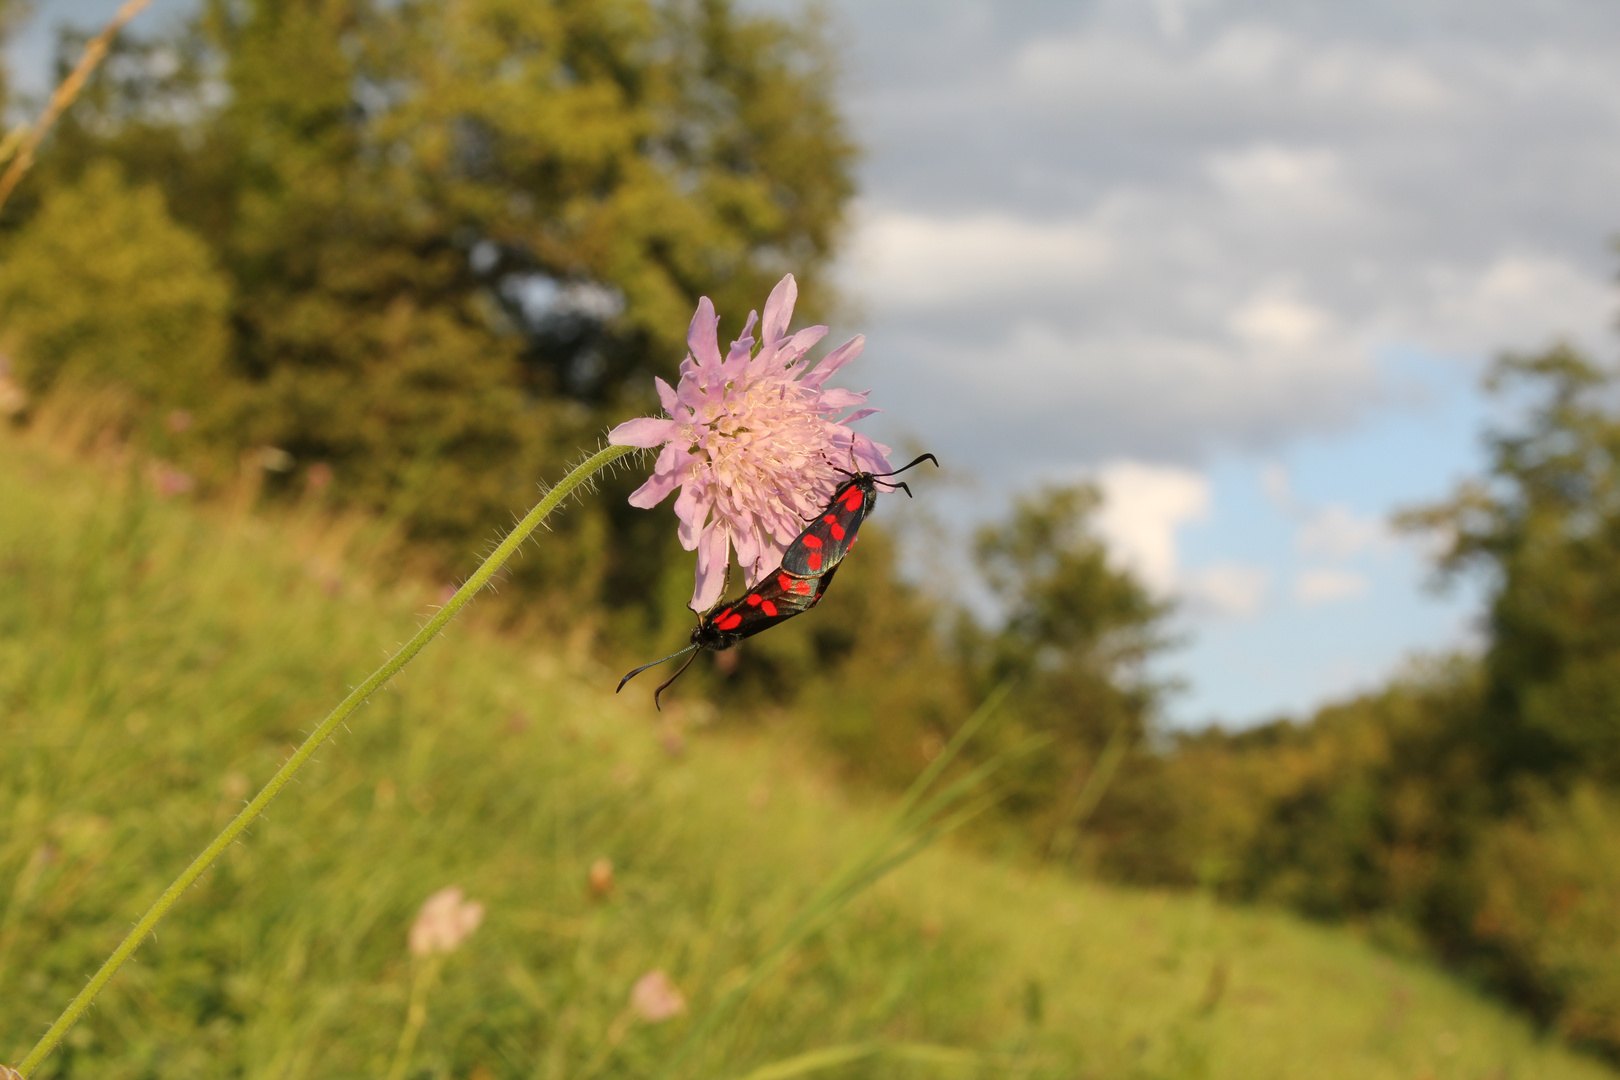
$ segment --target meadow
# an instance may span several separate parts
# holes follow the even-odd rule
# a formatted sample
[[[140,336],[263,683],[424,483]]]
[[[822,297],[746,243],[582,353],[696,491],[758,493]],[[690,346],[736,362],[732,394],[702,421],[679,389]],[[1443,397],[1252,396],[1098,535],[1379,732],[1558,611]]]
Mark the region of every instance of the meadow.
[[[741,730],[715,725],[692,689],[659,715],[644,692],[612,694],[618,672],[559,642],[500,635],[474,607],[352,722],[183,901],[37,1077],[351,1077],[384,1075],[398,1045],[413,981],[406,931],[426,896],[452,884],[487,906],[483,925],[443,963],[406,1076],[422,1078],[886,1076],[1603,1078],[1615,1072],[1536,1033],[1527,1021],[1431,966],[1378,951],[1350,929],[1317,927],[1275,910],[1226,906],[1207,895],[1110,887],[944,838],[872,885],[806,936],[792,930],[823,884],[886,828],[894,798],[840,785],[790,712]],[[90,466],[35,435],[0,433],[0,1061],[17,1061],[149,902],[287,755],[306,729],[420,623],[439,586],[388,568],[381,527],[294,507],[255,511],[250,492],[204,505],[158,495],[149,472],[132,459]],[[650,970],[664,970],[687,1002],[685,1014],[650,1023],[628,1006],[632,984]],[[592,864],[612,863],[612,886],[589,885]],[[782,942],[781,963],[759,965]]]

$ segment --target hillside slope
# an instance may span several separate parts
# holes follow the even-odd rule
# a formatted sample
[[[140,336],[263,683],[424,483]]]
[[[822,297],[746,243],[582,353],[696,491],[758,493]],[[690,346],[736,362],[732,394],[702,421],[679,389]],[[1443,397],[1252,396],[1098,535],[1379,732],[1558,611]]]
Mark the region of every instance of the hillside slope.
[[[613,697],[613,674],[492,636],[464,619],[370,705],[179,907],[37,1076],[302,1078],[382,1075],[398,1042],[412,980],[404,933],[425,895],[455,883],[488,906],[484,926],[443,965],[409,1076],[573,1078],[652,1075],[843,858],[872,834],[882,809],[853,803],[796,756],[790,738],[715,736],[660,726],[643,693]],[[162,886],[271,772],[306,728],[411,630],[431,599],[415,589],[374,590],[331,554],[316,526],[198,510],[0,434],[0,1060],[16,1060]],[[1228,910],[1201,899],[1103,888],[1008,866],[937,847],[880,884],[804,945],[675,1074],[723,1079],[815,1048],[871,1041],[956,1047],[977,1056],[871,1055],[822,1075],[1234,1078],[1431,1077],[1599,1078],[1617,1074],[1533,1035],[1525,1023],[1432,970],[1378,954],[1352,937],[1269,912]],[[639,1022],[626,1007],[631,984],[653,968],[666,970],[691,1008],[661,1025]],[[603,899],[587,889],[588,867],[611,858],[616,884]]]

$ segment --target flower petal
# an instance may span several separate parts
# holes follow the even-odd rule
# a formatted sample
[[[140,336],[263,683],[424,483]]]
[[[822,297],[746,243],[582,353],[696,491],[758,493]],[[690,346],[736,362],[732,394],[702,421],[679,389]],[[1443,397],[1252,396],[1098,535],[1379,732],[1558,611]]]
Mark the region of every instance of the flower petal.
[[[814,369],[801,380],[801,385],[812,388],[819,388],[841,367],[858,357],[863,352],[865,341],[864,335],[857,335],[824,358]]]
[[[827,334],[829,328],[821,324],[802,329],[781,345],[777,355],[783,365],[794,363]]]
[[[856,433],[853,438],[853,450],[857,461],[863,470],[875,473],[884,473],[892,471],[893,467],[888,458],[893,449],[883,444],[877,443],[869,437],[861,433]]]
[[[676,391],[660,377],[655,377],[655,384],[660,401],[664,409],[672,418],[675,414],[680,403]]]
[[[758,319],[757,313],[751,310],[742,333],[733,343],[721,369],[723,377],[728,380],[733,380],[744,372],[751,356],[755,340],[751,333]]]
[[[749,526],[735,532],[733,538],[739,564],[751,574],[751,569],[760,556],[761,545],[757,523],[750,522]],[[752,585],[757,578],[750,576],[746,583]]]
[[[695,612],[703,612],[714,606],[721,596],[725,581],[725,573],[730,554],[730,533],[721,522],[715,521],[703,533],[698,549],[695,589],[690,606]]]
[[[797,285],[794,277],[791,273],[784,276],[771,292],[764,309],[761,338],[768,345],[774,345],[782,338],[791,319],[797,296]]]
[[[609,432],[608,440],[611,445],[630,446],[649,448],[661,445],[676,436],[678,425],[674,419],[643,417],[623,422]]]
[[[681,477],[675,472],[655,472],[647,481],[628,497],[629,505],[648,510],[661,502],[680,485]]]
[[[835,411],[841,411],[852,406],[864,404],[871,391],[857,392],[839,388],[821,391],[819,406],[824,409]]]
[[[698,306],[689,326],[688,343],[691,354],[700,369],[718,367],[721,361],[718,346],[718,329],[719,319],[709,298],[705,296],[700,298]]]
[[[674,507],[679,522],[678,537],[685,550],[695,550],[714,502],[712,489],[695,478],[684,485]]]
[[[874,407],[868,407],[857,411],[841,420],[840,423],[847,425],[856,422],[874,414],[880,413],[884,410]]]

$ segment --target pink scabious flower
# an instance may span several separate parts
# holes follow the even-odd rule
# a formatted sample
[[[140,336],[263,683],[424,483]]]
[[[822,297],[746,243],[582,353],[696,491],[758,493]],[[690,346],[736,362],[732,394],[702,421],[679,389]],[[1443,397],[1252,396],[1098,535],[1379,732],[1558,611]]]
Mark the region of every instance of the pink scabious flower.
[[[827,326],[812,326],[790,336],[786,333],[797,295],[796,282],[790,273],[773,289],[765,305],[758,352],[752,334],[758,316],[751,311],[742,333],[723,357],[718,346],[719,319],[709,298],[701,298],[688,331],[689,354],[680,364],[677,388],[655,378],[665,417],[635,419],[616,426],[609,434],[610,444],[662,449],[651,477],[628,499],[633,506],[651,509],[679,487],[675,508],[683,548],[698,551],[692,609],[703,612],[719,600],[733,547],[750,587],[777,568],[787,547],[828,501],[844,475],[837,470],[887,472],[889,448],[851,430],[848,425],[879,410],[867,407],[840,418],[847,409],[864,404],[869,393],[823,387],[828,378],[862,352],[865,337],[856,336],[809,369],[801,363],[806,352],[827,333]]]

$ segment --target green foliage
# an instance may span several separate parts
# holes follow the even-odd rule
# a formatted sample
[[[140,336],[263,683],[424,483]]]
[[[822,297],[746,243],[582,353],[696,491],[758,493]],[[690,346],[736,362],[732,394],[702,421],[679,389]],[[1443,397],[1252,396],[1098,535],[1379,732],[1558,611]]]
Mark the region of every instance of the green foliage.
[[[1206,861],[1201,874],[1230,895],[1285,904],[1320,918],[1374,920],[1397,936],[1423,930],[1447,948],[1467,935],[1458,925],[1457,890],[1474,832],[1488,819],[1489,798],[1481,755],[1474,736],[1480,697],[1478,665],[1461,657],[1418,665],[1384,689],[1323,708],[1304,725],[1281,722],[1231,735],[1213,730],[1181,738],[1167,766],[1167,788],[1175,793],[1178,842],[1187,854]]]
[[[1487,699],[1482,730],[1495,772],[1504,777],[1530,775],[1563,779],[1585,775],[1612,784],[1620,777],[1620,603],[1620,412],[1614,400],[1620,372],[1594,364],[1563,346],[1535,357],[1509,357],[1499,365],[1492,384],[1503,391],[1523,385],[1532,401],[1522,430],[1495,435],[1489,481],[1466,485],[1451,502],[1409,515],[1410,524],[1441,530],[1451,540],[1443,565],[1454,571],[1474,564],[1488,571],[1495,585],[1490,608],[1490,644],[1486,655]]]
[[[1155,845],[1134,840],[1153,831],[1159,794],[1152,776],[1157,764],[1145,745],[1162,688],[1145,676],[1144,663],[1164,644],[1160,625],[1167,609],[1134,576],[1109,564],[1107,549],[1090,524],[1101,497],[1094,487],[1051,487],[1017,500],[1009,521],[983,527],[976,537],[976,560],[1005,617],[999,628],[988,632],[965,620],[958,631],[960,646],[984,687],[1011,678],[1016,686],[1011,709],[1024,728],[1051,736],[1054,750],[1026,769],[1012,802],[1049,849],[1065,851],[1086,799],[1086,787],[1110,739],[1135,748],[1089,823],[1090,860],[1116,874],[1139,880],[1157,880]]]
[[[63,379],[82,386],[110,386],[129,391],[147,408],[195,409],[219,390],[228,344],[229,286],[203,241],[173,221],[157,186],[128,187],[113,164],[100,162],[73,185],[50,192],[32,221],[11,241],[0,264],[0,316],[11,338],[18,376],[31,391],[41,394]]]
[[[381,1076],[404,1023],[411,978],[405,931],[425,896],[451,883],[487,905],[485,924],[442,965],[411,1077],[641,1077],[657,1074],[707,1009],[754,964],[833,870],[876,839],[883,815],[831,787],[790,739],[696,737],[679,756],[659,747],[644,706],[612,697],[613,673],[489,633],[475,618],[458,621],[390,690],[378,696],[189,896],[39,1074],[41,1078]],[[70,466],[3,432],[0,440],[0,859],[0,1060],[15,1060],[166,881],[281,760],[300,732],[410,630],[430,598],[411,587],[379,589],[339,560],[321,520],[202,513]],[[1430,968],[1383,958],[1348,935],[1192,898],[1106,888],[936,848],[807,940],[674,1075],[735,1077],[809,1051],[870,1042],[947,1045],[978,1059],[868,1057],[858,1075],[899,1078],[990,1072],[1034,1077],[1241,1078],[1506,1075],[1553,1080],[1611,1077]],[[664,968],[689,1002],[688,1016],[649,1026],[626,1015],[630,985],[652,967]],[[586,869],[602,856],[614,861],[614,888],[593,900]]]
[[[1388,945],[1442,956],[1509,995],[1566,1034],[1614,1056],[1620,1053],[1620,997],[1614,924],[1616,793],[1620,770],[1620,529],[1620,375],[1559,346],[1541,355],[1502,361],[1489,384],[1524,408],[1522,422],[1493,436],[1490,474],[1467,484],[1448,502],[1405,515],[1406,525],[1438,531],[1448,543],[1440,565],[1449,572],[1480,569],[1491,578],[1489,641],[1484,655],[1421,668],[1378,692],[1324,708],[1300,726],[1282,723],[1235,735],[1213,732],[1183,739],[1164,763],[1165,792],[1175,810],[1160,836],[1182,866],[1161,880],[1186,881],[1196,858],[1228,895],[1283,903],[1318,917],[1362,921]]]
[[[1563,798],[1544,792],[1532,799],[1527,815],[1495,824],[1482,838],[1476,852],[1475,878],[1482,886],[1472,930],[1518,989],[1554,1006],[1550,1011],[1560,1032],[1572,1040],[1610,1049],[1620,1045],[1620,921],[1614,917],[1620,906],[1620,799],[1614,793],[1582,782]]]
[[[271,445],[291,455],[296,467],[272,479],[271,490],[294,493],[314,471],[332,504],[386,514],[449,576],[470,570],[487,526],[528,507],[541,469],[634,411],[655,409],[651,374],[672,375],[699,294],[738,320],[790,268],[799,279],[804,313],[825,306],[821,281],[851,190],[852,149],[832,100],[832,65],[818,25],[737,12],[726,2],[422,0],[402,4],[349,0],[215,0],[185,33],[120,46],[43,155],[31,189],[55,190],[107,157],[140,181],[160,184],[181,221],[206,240],[231,283],[229,369],[202,424],[225,471],[245,449]],[[646,624],[659,566],[674,546],[665,529],[637,528],[612,499],[564,524],[567,553],[549,552],[516,572],[509,583],[547,618],[636,604]]]

